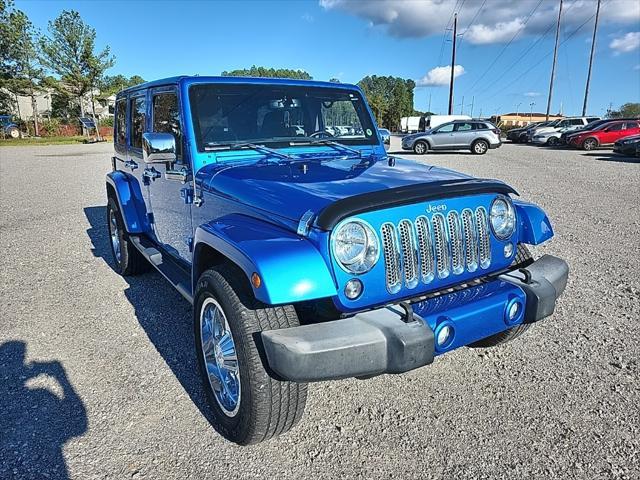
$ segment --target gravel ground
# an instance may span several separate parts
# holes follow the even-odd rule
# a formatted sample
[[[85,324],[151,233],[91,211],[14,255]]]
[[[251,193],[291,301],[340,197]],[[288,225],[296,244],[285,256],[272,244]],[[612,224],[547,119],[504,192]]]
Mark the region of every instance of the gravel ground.
[[[409,157],[478,175],[503,179],[547,211],[554,224],[557,236],[535,253],[549,252],[567,259],[571,269],[571,280],[554,316],[535,326],[529,333],[510,344],[490,350],[461,349],[436,360],[432,366],[398,376],[384,376],[366,381],[350,380],[312,385],[304,421],[288,435],[247,449],[224,442],[208,424],[193,351],[190,306],[156,272],[125,280],[111,269],[104,219],[104,174],[109,170],[110,145],[0,148],[0,260],[2,304],[0,326],[0,478],[342,478],[621,478],[640,479],[640,385],[639,380],[640,308],[640,252],[637,245],[640,228],[640,163],[602,151],[587,153],[508,144],[479,158],[465,153]]]

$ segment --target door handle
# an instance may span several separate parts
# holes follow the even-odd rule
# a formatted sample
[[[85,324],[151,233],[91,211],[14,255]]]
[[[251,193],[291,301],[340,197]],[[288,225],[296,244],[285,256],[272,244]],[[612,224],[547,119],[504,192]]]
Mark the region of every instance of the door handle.
[[[131,160],[127,160],[124,162],[124,166],[127,168],[131,169],[132,171],[138,168],[138,164],[135,161]]]
[[[151,167],[151,169],[145,169],[142,174],[145,179],[150,180],[154,180],[161,177],[161,173],[158,171],[154,169],[156,168]]]
[[[185,184],[190,178],[190,172],[187,168],[183,167],[182,169],[178,170],[173,170],[169,169],[165,171],[165,179],[168,180],[180,181]]]

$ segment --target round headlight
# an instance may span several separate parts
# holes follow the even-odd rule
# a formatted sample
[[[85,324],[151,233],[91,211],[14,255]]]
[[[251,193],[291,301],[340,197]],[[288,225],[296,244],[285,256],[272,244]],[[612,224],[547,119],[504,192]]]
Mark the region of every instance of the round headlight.
[[[499,239],[504,240],[510,237],[515,230],[516,222],[515,210],[509,197],[501,196],[496,197],[492,203],[490,211],[490,221],[493,232]]]
[[[346,271],[353,274],[359,274],[368,272],[375,264],[378,260],[380,251],[378,238],[371,226],[360,220],[352,220],[339,225],[336,229],[332,237],[332,247],[333,253],[340,267]]]

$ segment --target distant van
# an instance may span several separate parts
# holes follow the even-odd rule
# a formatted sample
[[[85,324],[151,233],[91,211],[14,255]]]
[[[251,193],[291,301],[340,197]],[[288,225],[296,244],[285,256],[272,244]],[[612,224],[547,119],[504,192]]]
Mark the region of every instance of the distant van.
[[[423,131],[434,128],[440,125],[456,120],[468,120],[472,118],[467,115],[430,115],[423,118],[425,124],[420,126],[420,130]]]

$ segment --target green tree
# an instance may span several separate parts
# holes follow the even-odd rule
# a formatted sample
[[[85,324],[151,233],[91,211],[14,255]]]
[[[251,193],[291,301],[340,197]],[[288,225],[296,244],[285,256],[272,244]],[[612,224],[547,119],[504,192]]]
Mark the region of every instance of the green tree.
[[[626,103],[621,106],[619,110],[610,111],[606,114],[608,118],[640,118],[640,103]]]
[[[313,78],[306,71],[293,69],[279,69],[263,67],[258,67],[254,65],[248,69],[240,69],[229,71],[223,71],[221,76],[250,77],[275,78],[284,78],[297,79],[310,80]]]
[[[100,51],[96,51],[95,41],[96,37],[96,30],[85,23],[78,12],[63,10],[59,16],[48,24],[48,35],[41,38],[40,43],[42,54],[42,63],[51,71],[59,76],[62,88],[76,98],[80,107],[81,115],[85,115],[84,98],[89,94],[92,107],[92,113],[95,121],[95,112],[94,91],[98,88],[106,70],[112,67],[115,62],[108,46]]]
[[[114,76],[104,76],[100,81],[98,85],[100,92],[100,98],[104,99],[125,89],[146,82],[143,78],[137,75],[132,76],[128,78],[123,75],[119,74]]]
[[[376,118],[378,125],[394,130],[399,127],[401,117],[411,115],[414,110],[413,103],[415,83],[413,80],[387,76],[373,76],[364,77],[358,84],[364,92]]]
[[[37,32],[24,12],[15,9],[11,0],[0,0],[0,87],[15,95],[26,96],[30,97],[33,112],[34,130],[35,135],[39,136],[39,124],[37,104],[37,96],[42,90],[40,83],[44,75],[44,71],[38,62]],[[11,96],[5,95],[5,100],[9,100]]]

